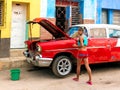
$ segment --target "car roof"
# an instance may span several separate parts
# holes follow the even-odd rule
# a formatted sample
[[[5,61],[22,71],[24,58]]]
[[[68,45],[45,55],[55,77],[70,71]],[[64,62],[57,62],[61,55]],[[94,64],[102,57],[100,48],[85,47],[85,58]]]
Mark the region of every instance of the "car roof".
[[[113,28],[120,29],[120,26],[119,25],[109,24],[77,24],[79,25],[74,25],[71,27],[79,26],[77,27],[81,27],[92,28],[90,27],[95,28]]]

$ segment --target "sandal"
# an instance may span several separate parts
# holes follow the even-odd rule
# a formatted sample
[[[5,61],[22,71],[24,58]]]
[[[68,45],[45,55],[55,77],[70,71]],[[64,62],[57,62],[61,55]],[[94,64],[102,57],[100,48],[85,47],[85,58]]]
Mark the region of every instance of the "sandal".
[[[79,79],[77,78],[73,78],[74,81],[79,81]]]
[[[92,82],[90,81],[85,82],[89,85],[92,85]]]

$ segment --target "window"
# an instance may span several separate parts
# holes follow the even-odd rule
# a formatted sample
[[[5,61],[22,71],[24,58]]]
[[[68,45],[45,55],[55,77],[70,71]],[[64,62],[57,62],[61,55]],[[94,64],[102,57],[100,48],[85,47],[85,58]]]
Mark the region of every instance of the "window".
[[[104,28],[91,28],[90,31],[90,37],[93,38],[103,38],[107,37],[106,33],[106,29]]]
[[[66,33],[71,37],[78,31],[79,27],[72,27],[68,29],[70,30]]]
[[[109,32],[109,37],[114,38],[120,38],[120,30],[114,29],[110,29]]]
[[[4,10],[3,5],[3,1],[0,1],[0,26],[4,25],[3,24],[3,19],[4,21],[3,17],[4,19],[3,14],[4,11],[3,8]]]
[[[72,27],[68,29],[70,30],[66,33],[71,37],[72,37],[76,34],[79,29],[80,28],[82,28],[78,26],[75,27]],[[87,27],[82,27],[84,29],[84,36],[85,34],[88,38],[88,32],[86,28]]]

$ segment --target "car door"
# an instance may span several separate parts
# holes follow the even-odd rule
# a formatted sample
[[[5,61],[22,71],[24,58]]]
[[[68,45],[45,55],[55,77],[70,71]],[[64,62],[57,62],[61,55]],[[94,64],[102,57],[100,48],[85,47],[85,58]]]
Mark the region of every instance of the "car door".
[[[114,61],[120,61],[120,29],[117,29],[113,28],[115,29],[111,28],[109,30],[109,42],[111,46],[111,59],[109,60]]]
[[[107,37],[106,30],[106,28],[90,28],[89,31],[90,29],[89,34],[88,47],[89,59],[92,63],[96,63],[105,62],[109,61],[111,56],[110,49],[111,49],[110,45],[109,40]]]

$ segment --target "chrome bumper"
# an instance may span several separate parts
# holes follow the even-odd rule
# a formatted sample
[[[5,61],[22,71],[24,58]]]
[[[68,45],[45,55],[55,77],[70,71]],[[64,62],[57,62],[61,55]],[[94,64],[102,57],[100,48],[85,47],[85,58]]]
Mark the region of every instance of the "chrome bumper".
[[[33,60],[32,58],[28,58],[27,56],[27,62],[32,64],[36,66],[43,67],[49,67],[53,59],[47,58],[41,58],[38,60]]]
[[[33,57],[30,56],[28,52],[26,53],[27,52],[23,52],[23,53],[27,60],[27,62],[32,64],[36,66],[43,67],[49,67],[52,62],[53,59],[51,58],[43,58],[41,57],[43,56],[39,55],[34,56],[34,60]]]

